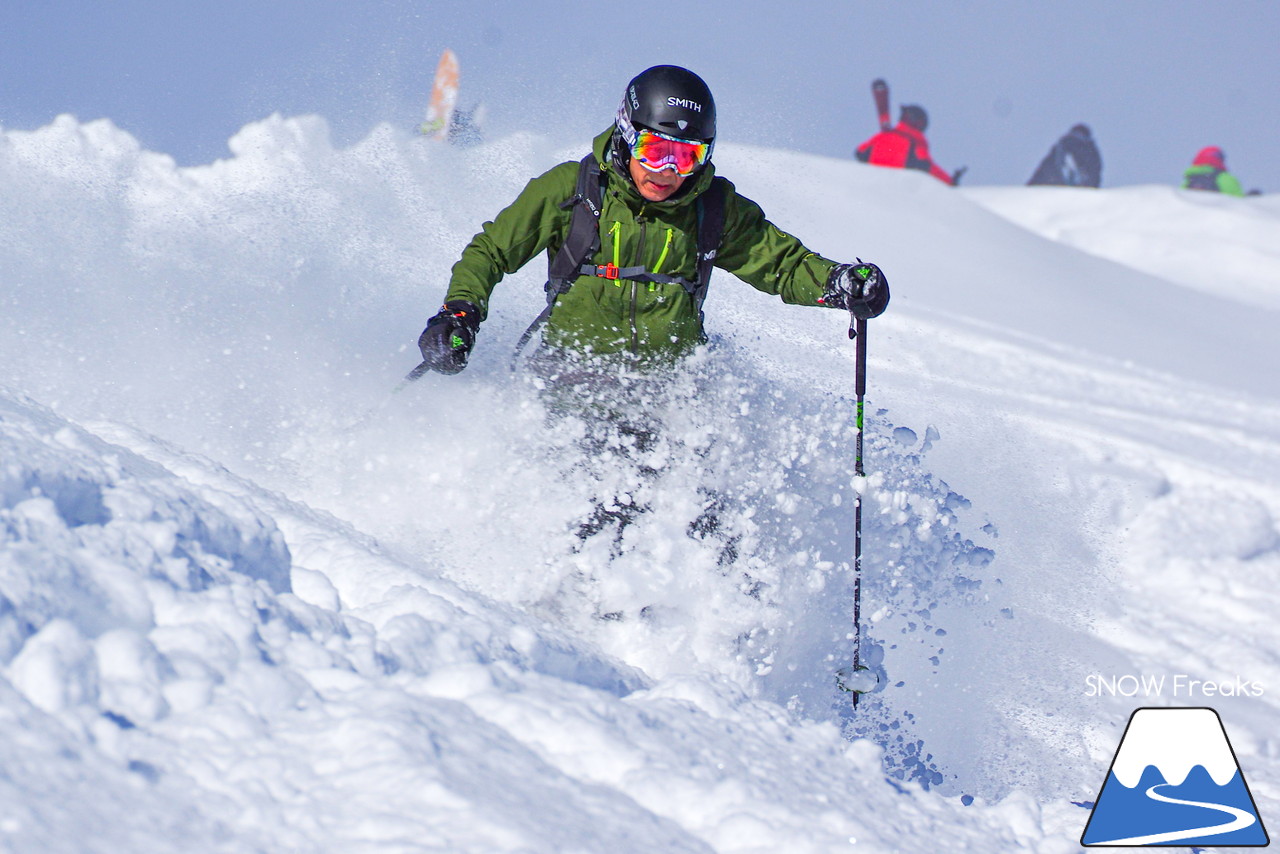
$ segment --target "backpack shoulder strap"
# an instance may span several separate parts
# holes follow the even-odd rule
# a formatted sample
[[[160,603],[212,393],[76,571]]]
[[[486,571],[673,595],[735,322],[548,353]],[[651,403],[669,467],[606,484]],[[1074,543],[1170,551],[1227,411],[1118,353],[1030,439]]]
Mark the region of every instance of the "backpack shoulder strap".
[[[557,284],[557,290],[548,289],[548,297],[551,301],[571,282],[576,278],[583,263],[594,255],[600,246],[599,221],[602,206],[604,177],[594,154],[588,154],[580,163],[574,195],[559,206],[563,209],[572,209],[570,224],[565,239],[558,252],[549,258],[549,284]]]
[[[705,300],[714,264],[722,238],[725,219],[725,179],[716,177],[697,201],[698,228],[697,239],[697,264],[696,287],[692,294],[696,307],[700,313]]]
[[[574,195],[560,205],[560,209],[571,209],[571,219],[565,239],[557,252],[549,255],[548,280],[545,285],[548,303],[520,337],[511,358],[511,370],[515,370],[519,356],[531,338],[549,318],[557,297],[568,291],[584,262],[594,256],[600,245],[599,228],[605,178],[593,153],[589,153],[580,161]]]

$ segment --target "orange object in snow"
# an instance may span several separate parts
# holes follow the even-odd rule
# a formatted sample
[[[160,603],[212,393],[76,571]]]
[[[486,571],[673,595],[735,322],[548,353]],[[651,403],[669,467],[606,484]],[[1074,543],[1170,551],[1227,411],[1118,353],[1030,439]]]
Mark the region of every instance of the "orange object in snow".
[[[459,84],[459,67],[457,57],[451,49],[445,49],[438,63],[425,120],[419,129],[422,134],[435,139],[445,139],[457,99]]]

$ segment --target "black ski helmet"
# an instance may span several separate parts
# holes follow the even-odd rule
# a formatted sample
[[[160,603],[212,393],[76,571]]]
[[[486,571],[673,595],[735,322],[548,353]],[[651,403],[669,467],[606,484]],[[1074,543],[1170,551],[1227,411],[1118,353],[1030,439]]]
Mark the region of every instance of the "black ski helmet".
[[[920,105],[904,105],[901,109],[900,121],[904,122],[908,125],[922,132],[927,131],[928,121],[927,112]]]
[[[639,129],[647,129],[682,139],[714,142],[716,130],[716,113],[714,100],[708,86],[698,75],[683,67],[670,65],[658,65],[643,71],[628,83],[615,119],[615,130],[612,141],[615,166],[621,169],[629,159],[631,146],[635,140]]]

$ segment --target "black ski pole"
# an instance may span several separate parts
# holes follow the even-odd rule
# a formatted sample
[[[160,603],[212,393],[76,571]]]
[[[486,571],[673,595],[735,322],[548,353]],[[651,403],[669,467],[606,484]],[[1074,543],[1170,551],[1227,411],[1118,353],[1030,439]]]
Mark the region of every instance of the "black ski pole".
[[[854,601],[853,605],[854,643],[852,664],[855,675],[861,668],[860,651],[861,641],[861,600],[862,506],[862,494],[864,471],[863,447],[866,381],[867,320],[858,318],[849,332],[855,336],[855,382],[856,406],[855,476],[858,480],[859,487],[855,495],[854,520],[855,524],[854,555]],[[852,695],[852,703],[856,707],[861,692],[855,690]]]
[[[863,456],[867,350],[867,323],[865,319],[852,317],[848,336],[855,341],[855,389],[856,399],[855,422],[856,431],[855,446],[855,475],[858,483],[854,498],[854,531],[853,650],[851,666],[838,670],[837,683],[840,688],[851,693],[852,704],[856,708],[860,695],[875,688],[875,678],[869,679],[870,670],[861,663],[861,652],[862,520],[862,491],[865,486],[862,480],[865,475]]]
[[[411,371],[394,387],[390,391],[382,401],[368,410],[356,421],[341,429],[341,433],[351,433],[362,428],[385,409],[396,396],[419,379],[429,371],[428,363],[424,361]]]
[[[428,362],[423,361],[406,375],[402,381],[391,391],[393,395],[400,392],[409,385],[416,381],[429,371],[430,367]]]

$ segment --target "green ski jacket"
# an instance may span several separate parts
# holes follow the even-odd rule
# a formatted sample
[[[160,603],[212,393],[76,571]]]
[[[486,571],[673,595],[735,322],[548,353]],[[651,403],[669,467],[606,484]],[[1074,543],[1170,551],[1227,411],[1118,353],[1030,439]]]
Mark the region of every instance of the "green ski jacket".
[[[1183,187],[1195,189],[1211,189],[1224,194],[1242,197],[1246,195],[1237,178],[1227,171],[1206,164],[1190,166],[1184,173]]]
[[[690,294],[679,283],[655,283],[587,276],[580,276],[568,291],[557,298],[543,332],[543,345],[585,355],[630,354],[645,362],[670,361],[705,341],[700,314]],[[715,167],[711,164],[689,179],[674,196],[664,202],[645,201],[629,178],[620,175],[606,161],[611,129],[595,137],[593,151],[605,176],[598,253],[588,264],[643,267],[648,271],[692,280],[696,277],[697,197],[711,184]],[[577,161],[560,164],[531,181],[512,204],[503,210],[472,239],[453,268],[445,301],[466,300],[478,306],[482,320],[488,313],[489,299],[497,283],[544,251],[557,252],[567,235],[572,211],[561,205],[574,195],[579,166]],[[789,304],[817,305],[834,262],[809,251],[800,241],[767,221],[759,205],[740,195],[726,182],[723,235],[714,265]]]

